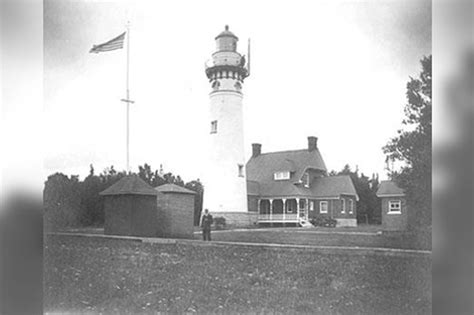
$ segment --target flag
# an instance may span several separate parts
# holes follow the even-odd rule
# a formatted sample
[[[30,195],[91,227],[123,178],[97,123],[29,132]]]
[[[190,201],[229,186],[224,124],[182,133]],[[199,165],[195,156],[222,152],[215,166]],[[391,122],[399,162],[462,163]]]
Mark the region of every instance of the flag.
[[[110,51],[123,48],[125,36],[126,32],[123,33],[110,41],[97,45],[93,45],[89,52],[92,53],[96,53]]]

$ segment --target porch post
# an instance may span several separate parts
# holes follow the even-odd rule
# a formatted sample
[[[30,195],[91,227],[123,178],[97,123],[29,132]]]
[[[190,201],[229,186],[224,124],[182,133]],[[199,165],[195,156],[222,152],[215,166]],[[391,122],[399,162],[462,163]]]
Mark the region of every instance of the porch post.
[[[296,208],[297,212],[297,219],[299,222],[300,214],[299,216],[300,210],[300,198],[294,198],[296,199],[297,209]]]
[[[282,198],[283,206],[283,221],[285,221],[286,217],[286,200],[287,200],[286,198]]]
[[[260,207],[261,199],[257,199],[257,214],[260,215]]]
[[[272,221],[273,209],[273,199],[269,199],[270,203],[270,221]]]
[[[308,220],[309,218],[309,199],[306,199],[305,206],[306,204],[305,215],[305,220]]]

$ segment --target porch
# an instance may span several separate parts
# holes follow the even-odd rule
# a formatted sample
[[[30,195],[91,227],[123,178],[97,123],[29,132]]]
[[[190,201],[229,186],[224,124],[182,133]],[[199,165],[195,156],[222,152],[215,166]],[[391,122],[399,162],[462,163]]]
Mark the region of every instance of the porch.
[[[257,223],[298,223],[308,220],[309,200],[304,198],[286,198],[276,199],[270,198],[266,199],[262,198],[257,200],[257,208],[258,214],[257,219]]]

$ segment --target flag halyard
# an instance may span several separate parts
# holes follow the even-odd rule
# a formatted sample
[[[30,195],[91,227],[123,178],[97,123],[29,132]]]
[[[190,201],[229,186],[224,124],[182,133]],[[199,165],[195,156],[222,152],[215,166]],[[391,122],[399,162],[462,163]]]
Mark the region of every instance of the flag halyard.
[[[110,51],[114,50],[121,49],[123,48],[126,32],[123,32],[123,33],[113,39],[101,44],[97,45],[93,45],[89,52],[92,53],[96,53]]]

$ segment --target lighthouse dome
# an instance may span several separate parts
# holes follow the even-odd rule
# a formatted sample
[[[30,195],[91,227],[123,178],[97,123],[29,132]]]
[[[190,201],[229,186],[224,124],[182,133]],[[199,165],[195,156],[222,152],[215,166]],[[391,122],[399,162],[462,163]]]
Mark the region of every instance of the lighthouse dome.
[[[230,31],[229,32],[229,27],[230,26],[226,25],[225,30],[220,33],[220,34],[216,36],[215,41],[216,39],[216,47],[217,51],[231,51],[235,52],[237,48],[237,45],[238,37]]]
[[[238,40],[238,37],[230,31],[229,32],[229,27],[227,24],[225,27],[225,30],[220,33],[220,34],[216,36],[216,40],[221,37],[232,37]]]

